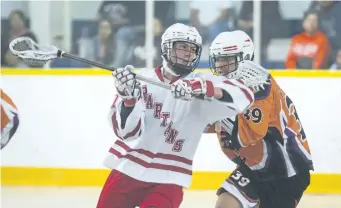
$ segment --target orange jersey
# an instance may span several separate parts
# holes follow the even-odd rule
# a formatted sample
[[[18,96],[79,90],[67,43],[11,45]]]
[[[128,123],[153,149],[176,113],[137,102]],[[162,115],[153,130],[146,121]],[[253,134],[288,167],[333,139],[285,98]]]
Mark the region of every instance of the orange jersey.
[[[327,60],[329,53],[329,45],[327,37],[321,32],[318,32],[313,35],[309,36],[305,33],[298,34],[292,38],[291,44],[288,55],[286,61],[286,68],[289,69],[304,68],[321,69],[327,67]]]
[[[265,180],[275,177],[289,177],[302,170],[312,170],[313,168],[310,151],[307,139],[293,102],[291,100],[279,86],[275,80],[270,75],[270,84],[265,89],[255,93],[255,103],[243,114],[239,114],[234,120],[232,133],[229,137],[231,144],[234,148],[239,150],[241,157],[246,159],[245,163],[253,170],[259,173],[260,177]],[[236,153],[232,150],[227,148],[223,148],[224,153],[233,161],[237,160]],[[218,136],[221,140],[222,135],[227,135],[218,131]]]
[[[6,146],[9,141],[12,137],[16,131],[19,124],[18,112],[16,106],[12,100],[8,95],[4,93],[2,89],[1,90],[1,149]]]

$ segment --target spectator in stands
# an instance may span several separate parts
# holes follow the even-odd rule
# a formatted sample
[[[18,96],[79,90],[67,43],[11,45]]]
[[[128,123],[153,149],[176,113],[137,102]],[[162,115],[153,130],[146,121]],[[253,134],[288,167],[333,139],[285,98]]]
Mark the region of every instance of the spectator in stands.
[[[330,70],[334,71],[337,70],[341,70],[341,49],[339,49],[337,53],[336,59],[335,63],[331,65]]]
[[[14,39],[20,37],[29,37],[33,39],[34,41],[38,42],[36,37],[33,32],[30,31],[28,27],[28,21],[26,17],[23,12],[19,10],[16,10],[11,12],[9,16],[10,24],[10,30],[7,34],[6,32],[8,31],[2,31],[1,38],[1,65],[3,66],[18,67],[24,68],[28,67],[27,64],[26,64],[19,59],[10,51],[9,47],[9,43]]]
[[[113,65],[115,67],[121,67],[131,62],[135,41],[134,41],[138,33],[144,30],[144,22],[145,16],[143,16],[143,12],[139,11],[141,7],[145,14],[144,7],[145,2],[131,1],[103,1],[99,9],[98,14],[101,19],[107,19],[111,24],[114,35],[115,43],[115,55]]]
[[[114,57],[114,40],[112,30],[112,28],[109,21],[103,19],[99,21],[98,30],[98,34],[94,37],[91,40],[90,44],[88,44],[89,48],[85,50],[87,54],[84,56],[88,59],[96,61],[105,64],[109,65],[113,65]]]
[[[287,37],[288,30],[288,26],[283,19],[280,12],[280,6],[279,1],[261,1],[261,25],[262,23],[261,30],[261,54],[260,54],[262,62],[267,61],[267,57],[266,50],[271,39],[274,38],[278,38]],[[253,18],[253,1],[243,1],[239,15],[239,19],[237,25],[238,29],[242,30],[247,33],[251,37],[253,37],[253,29],[254,25]]]
[[[231,1],[200,1],[196,0],[191,2],[190,6],[191,10],[190,11],[190,23],[195,27],[196,27],[202,36],[204,42],[212,42],[215,37],[220,33],[224,31],[229,31],[234,29],[234,20],[230,14],[232,7]]]
[[[154,47],[152,51],[148,51],[148,53],[152,53],[153,55],[153,59],[154,67],[155,67],[162,62],[160,46],[161,44],[161,36],[164,32],[164,28],[162,23],[159,19],[155,18],[154,19],[154,26],[153,30],[154,34]],[[147,52],[144,44],[144,38],[139,38],[137,46],[134,50],[134,56],[133,65],[137,67],[145,67],[146,65]]]
[[[304,32],[296,35],[292,38],[286,62],[286,69],[324,69],[327,67],[326,63],[329,53],[329,45],[328,41],[326,37],[318,28],[318,17],[317,13],[310,12],[305,15],[303,22],[303,26]]]
[[[341,2],[339,1],[325,0],[321,0],[319,1],[313,1],[310,6],[308,10],[309,11],[314,11],[318,13],[319,17],[319,23],[321,31],[326,35],[329,41],[331,48],[331,55],[329,60],[329,66],[335,60],[337,52],[338,49],[341,48]]]
[[[98,16],[101,18],[105,18],[109,19],[112,24],[115,42],[115,54],[113,66],[117,67],[121,67],[132,62],[132,59],[134,55],[134,49],[139,42],[138,40],[142,38],[144,39],[145,33],[145,26],[146,12],[145,8],[146,4],[146,1],[103,1],[98,11]],[[170,1],[154,1],[154,15],[157,19],[161,21],[161,24],[166,26],[169,25],[174,24],[174,2]]]

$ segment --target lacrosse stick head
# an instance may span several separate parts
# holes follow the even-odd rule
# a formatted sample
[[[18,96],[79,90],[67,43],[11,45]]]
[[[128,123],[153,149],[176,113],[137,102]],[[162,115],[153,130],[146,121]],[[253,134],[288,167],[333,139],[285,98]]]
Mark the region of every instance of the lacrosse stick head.
[[[10,42],[9,47],[13,54],[17,56],[22,59],[25,63],[31,66],[41,66],[45,65],[48,61],[58,58],[61,54],[63,52],[56,47],[51,45],[42,45],[38,44],[30,38],[28,37],[20,37],[15,39]]]
[[[228,74],[227,77],[229,79],[238,79],[243,81],[246,86],[256,91],[260,91],[260,88],[265,89],[264,85],[266,85],[270,84],[269,80],[269,76],[270,74],[267,70],[260,65],[252,61],[245,60],[240,63],[238,67],[235,71]]]

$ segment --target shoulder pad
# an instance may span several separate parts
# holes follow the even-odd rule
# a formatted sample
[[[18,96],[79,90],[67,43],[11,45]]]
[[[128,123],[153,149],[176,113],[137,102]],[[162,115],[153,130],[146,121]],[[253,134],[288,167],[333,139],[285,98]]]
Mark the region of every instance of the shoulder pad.
[[[261,100],[265,99],[269,96],[271,92],[272,86],[271,76],[269,74],[268,80],[269,84],[264,85],[264,90],[263,88],[259,88],[261,89],[255,93],[254,94],[255,100]]]

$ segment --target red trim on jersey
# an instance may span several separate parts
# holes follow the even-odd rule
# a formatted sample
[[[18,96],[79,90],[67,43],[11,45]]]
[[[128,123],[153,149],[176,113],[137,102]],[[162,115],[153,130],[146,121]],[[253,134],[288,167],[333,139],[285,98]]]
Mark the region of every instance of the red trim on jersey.
[[[118,131],[118,123],[116,119],[116,112],[114,112],[111,118],[112,120],[113,127],[115,135],[121,139],[123,140],[123,138],[119,136],[117,129]]]
[[[118,131],[118,123],[116,119],[116,112],[114,112],[111,118],[112,120],[113,127],[115,135],[121,139],[123,140],[133,136],[137,134],[135,133],[138,133],[141,127],[141,118],[139,121],[137,125],[133,130],[134,131],[129,132],[124,136],[123,137],[123,138],[119,135],[117,129]]]
[[[161,82],[164,82],[164,79],[162,75],[161,68],[162,67],[157,67],[156,69],[155,67],[155,72],[157,76]]]
[[[149,163],[141,159],[129,154],[123,155],[115,149],[111,148],[109,152],[113,154],[119,158],[125,158],[142,166],[146,168],[152,168],[156,169],[173,171],[189,175],[192,175],[192,171],[185,168],[183,168],[171,165],[167,165],[158,163]]]
[[[127,107],[132,107],[136,104],[136,100],[137,99],[134,98],[130,99],[124,100],[124,105]]]
[[[172,84],[181,78],[181,76],[178,76],[174,78],[170,83],[171,84]]]
[[[133,136],[137,133],[138,133],[139,129],[140,131],[141,125],[141,118],[140,118],[137,125],[133,130],[133,131],[127,133],[123,138],[126,139]]]
[[[164,82],[164,80],[161,69],[161,65],[160,67],[155,68],[155,72],[157,76],[161,82]],[[171,84],[175,82],[181,78],[181,76],[177,76],[179,77],[175,77],[170,83]]]
[[[146,156],[150,158],[157,158],[171,160],[180,162],[184,163],[191,166],[193,161],[186,158],[171,154],[157,153],[153,153],[147,150],[143,149],[133,149],[131,148],[123,142],[119,140],[116,140],[115,144],[116,144],[128,152],[133,152],[133,151]]]
[[[244,85],[246,84],[241,80],[235,80],[238,82]]]
[[[223,82],[230,85],[235,86],[241,89],[251,104],[252,103],[253,103],[254,100],[253,97],[249,92],[249,91],[244,88],[237,86],[231,82],[227,80],[223,81]]]
[[[117,94],[111,107],[112,108],[116,108],[116,103],[119,97]]]

